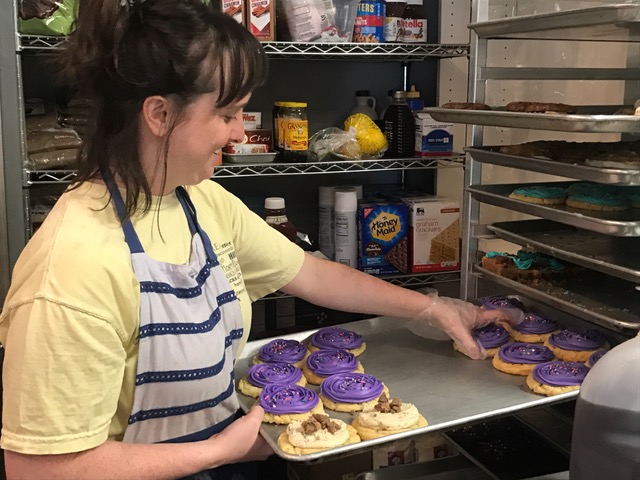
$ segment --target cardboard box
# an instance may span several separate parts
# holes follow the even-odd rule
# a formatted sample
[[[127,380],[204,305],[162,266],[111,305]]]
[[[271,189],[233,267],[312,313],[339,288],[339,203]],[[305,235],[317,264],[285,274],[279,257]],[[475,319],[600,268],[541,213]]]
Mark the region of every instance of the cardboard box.
[[[440,434],[429,433],[406,439],[399,440],[374,448],[372,452],[372,469],[375,470],[386,468],[393,468],[394,466],[425,462],[459,454],[455,446]]]
[[[243,154],[256,153],[265,153],[269,151],[272,138],[272,134],[271,130],[246,130],[243,141],[238,143],[231,143],[224,147],[223,151],[227,153],[239,153]]]
[[[262,130],[262,112],[243,112],[242,115],[244,129],[249,131]]]
[[[372,203],[365,203],[358,206],[359,269],[367,273],[375,275],[392,274],[400,272],[406,273],[408,268],[407,245],[407,240],[409,221],[407,205],[397,199]]]
[[[453,270],[459,269],[460,210],[458,202],[439,197],[426,196],[424,197],[413,197],[404,199],[409,209],[410,222],[408,248],[409,252],[409,272],[414,273],[420,273]]]
[[[453,124],[435,121],[429,114],[417,111],[415,121],[416,128],[415,139],[415,147],[416,155],[421,156],[434,156],[451,154],[453,150],[453,137],[452,132]]]
[[[288,480],[354,480],[357,475],[363,472],[367,472],[371,470],[371,451],[361,453],[333,460],[310,464],[294,462],[289,462],[287,467],[288,473]]]
[[[274,4],[275,0],[247,0],[248,10],[247,14],[249,30],[258,40],[265,41],[271,41],[275,40],[275,29],[276,25],[275,18],[276,8]]]
[[[244,0],[221,0],[221,9],[223,13],[232,17],[239,23],[246,26],[244,9],[245,7]]]

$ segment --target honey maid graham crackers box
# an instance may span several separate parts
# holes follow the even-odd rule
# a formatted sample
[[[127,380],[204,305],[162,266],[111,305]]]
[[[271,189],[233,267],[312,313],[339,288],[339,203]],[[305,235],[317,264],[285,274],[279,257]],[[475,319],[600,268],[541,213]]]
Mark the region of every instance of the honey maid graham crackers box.
[[[407,237],[409,224],[408,207],[402,201],[394,200],[374,202],[360,204],[358,208],[359,269],[366,273],[374,275],[381,275],[407,272],[408,265],[407,250]]]
[[[459,269],[460,210],[458,202],[440,197],[424,196],[404,198],[404,202],[408,205],[410,221],[408,240],[408,273],[421,273],[452,270]]]

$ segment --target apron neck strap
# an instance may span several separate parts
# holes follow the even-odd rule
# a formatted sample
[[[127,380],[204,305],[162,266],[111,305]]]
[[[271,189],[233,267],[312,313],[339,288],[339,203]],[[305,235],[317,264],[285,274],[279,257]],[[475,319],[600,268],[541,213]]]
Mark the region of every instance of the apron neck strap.
[[[115,208],[121,223],[125,237],[125,240],[131,253],[143,253],[144,250],[130,219],[126,217],[124,201],[120,192],[116,185],[110,172],[105,169],[101,169],[102,176],[113,200]]]
[[[197,212],[187,192],[184,187],[180,186],[176,188],[176,194],[186,214],[190,230],[191,230],[192,234],[198,233],[200,236],[203,242],[207,256],[211,260],[215,260],[216,256],[214,252],[209,238],[205,231],[201,227],[197,219]]]

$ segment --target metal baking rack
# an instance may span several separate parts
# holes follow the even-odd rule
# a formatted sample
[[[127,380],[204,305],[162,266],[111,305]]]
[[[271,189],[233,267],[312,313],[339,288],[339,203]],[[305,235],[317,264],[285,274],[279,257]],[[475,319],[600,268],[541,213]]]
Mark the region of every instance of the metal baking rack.
[[[487,163],[507,167],[523,169],[536,172],[561,176],[594,182],[610,184],[640,185],[640,168],[605,168],[593,167],[580,163],[571,163],[535,157],[529,157],[505,154],[498,151],[498,147],[469,147],[464,150],[475,160],[482,163]]]
[[[627,115],[587,114],[589,113],[573,114],[539,113],[513,112],[502,109],[486,110],[475,110],[453,109],[434,107],[429,107],[424,109],[437,121],[509,128],[533,129],[555,131],[595,133],[640,133],[640,116]]]
[[[577,317],[609,329],[635,335],[640,328],[640,315],[638,311],[637,293],[633,284],[601,274],[585,272],[576,274],[576,281],[568,281],[562,286],[546,283],[539,285],[526,285],[499,275],[484,268],[479,264],[475,264],[473,271],[494,282],[516,292]]]
[[[624,238],[609,236],[580,229],[547,220],[525,220],[523,221],[499,222],[487,226],[488,230],[505,240],[563,260],[577,264],[609,275],[640,284],[640,256],[636,253],[640,252],[640,238]]]
[[[508,197],[515,189],[530,186],[541,185],[565,188],[569,186],[574,182],[553,182],[549,183],[515,184],[475,185],[470,186],[465,189],[478,201],[527,214],[555,221],[596,232],[621,237],[640,237],[640,210],[634,208],[624,211],[617,211],[613,212],[578,209],[563,205],[546,205],[532,203]]]

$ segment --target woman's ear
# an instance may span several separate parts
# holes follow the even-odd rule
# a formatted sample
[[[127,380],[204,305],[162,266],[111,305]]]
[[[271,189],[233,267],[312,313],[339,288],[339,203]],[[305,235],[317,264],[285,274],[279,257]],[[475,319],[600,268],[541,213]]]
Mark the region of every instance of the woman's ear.
[[[161,137],[168,133],[173,118],[174,106],[173,102],[165,97],[161,96],[150,96],[144,100],[142,108],[142,116],[145,124],[152,134],[156,136]]]

